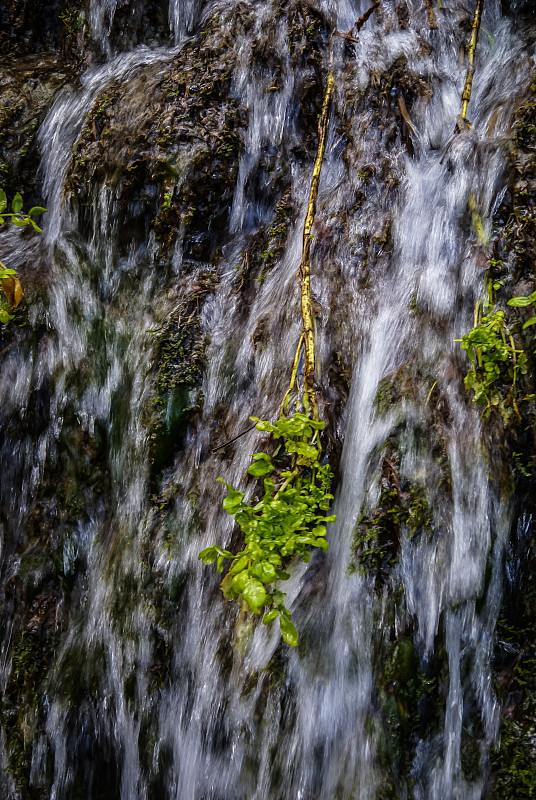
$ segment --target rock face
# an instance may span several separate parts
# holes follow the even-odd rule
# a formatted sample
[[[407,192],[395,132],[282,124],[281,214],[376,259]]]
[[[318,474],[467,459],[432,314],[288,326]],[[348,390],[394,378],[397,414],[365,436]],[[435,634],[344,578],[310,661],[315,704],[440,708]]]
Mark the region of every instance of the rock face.
[[[36,179],[36,174],[40,158],[37,148],[36,137],[39,127],[58,92],[69,80],[66,66],[56,54],[46,53],[15,58],[2,65],[0,75],[0,184],[11,197],[19,190],[33,206],[42,201]]]
[[[236,66],[236,53],[222,42],[221,20],[213,20],[203,36],[183,49],[166,65],[164,74],[159,64],[139,69],[129,76],[128,83],[110,85],[96,98],[74,152],[67,185],[81,207],[87,207],[97,187],[105,183],[115,187],[120,206],[119,232],[127,245],[133,235],[145,240],[152,230],[168,252],[181,228],[185,229],[184,256],[204,262],[212,262],[228,231],[230,210],[238,171],[238,157],[247,120],[245,111],[237,100],[229,97],[233,72]],[[226,32],[231,41],[237,41],[243,22],[238,15]]]
[[[531,4],[512,0],[489,12],[501,55],[484,39],[476,76],[475,125],[454,137],[459,51],[469,24],[463,9],[438,9],[439,28],[428,32],[425,10],[402,2],[380,4],[358,36],[338,28],[351,12],[301,0],[251,3],[139,0],[0,3],[0,46],[7,56],[0,70],[0,186],[50,210],[45,233],[0,231],[0,257],[19,270],[27,298],[0,333],[0,606],[4,623],[0,645],[0,794],[10,800],[136,800],[322,797],[532,797],[534,688],[533,560],[534,483],[534,402],[532,336],[505,300],[534,291],[535,106],[528,68],[533,29]],[[289,379],[299,330],[298,292],[295,279],[327,70],[333,62],[338,80],[311,251],[324,452],[337,473],[340,522],[329,556],[318,555],[302,576],[294,572],[287,591],[305,631],[296,654],[290,653],[248,615],[238,615],[219,597],[217,577],[199,567],[197,552],[216,541],[239,546],[221,506],[220,475],[257,497],[262,490],[245,473],[251,454],[273,445],[249,429],[249,415],[275,416]],[[507,423],[496,413],[483,426],[462,383],[467,364],[451,342],[469,328],[487,274],[519,348],[529,353],[529,372],[520,381],[521,422]],[[500,61],[511,97],[489,77]],[[499,709],[504,713],[504,737],[492,752]],[[44,117],[57,119],[47,142],[42,139]]]

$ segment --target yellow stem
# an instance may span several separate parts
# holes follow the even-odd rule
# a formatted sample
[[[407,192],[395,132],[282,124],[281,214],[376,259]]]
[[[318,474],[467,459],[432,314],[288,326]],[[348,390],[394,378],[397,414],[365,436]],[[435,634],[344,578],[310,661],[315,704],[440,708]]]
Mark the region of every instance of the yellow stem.
[[[468,61],[468,65],[464,89],[462,95],[462,110],[461,117],[465,122],[467,119],[467,112],[468,106],[471,96],[472,84],[474,72],[474,58],[478,39],[484,0],[476,0],[476,4],[470,40],[467,49]]]
[[[282,417],[286,408],[287,402],[296,382],[300,356],[303,344],[304,336],[302,331],[299,341],[296,352],[289,386],[281,404],[279,413],[279,417]]]
[[[335,83],[332,69],[330,69],[327,80],[327,84],[318,126],[318,144],[312,178],[308,205],[303,232],[303,248],[301,261],[297,276],[300,287],[303,330],[304,356],[304,382],[303,405],[307,414],[311,407],[314,420],[318,420],[319,416],[318,404],[314,385],[315,367],[315,344],[310,274],[310,262],[311,232],[315,217],[320,174],[325,150],[329,113],[333,96]]]

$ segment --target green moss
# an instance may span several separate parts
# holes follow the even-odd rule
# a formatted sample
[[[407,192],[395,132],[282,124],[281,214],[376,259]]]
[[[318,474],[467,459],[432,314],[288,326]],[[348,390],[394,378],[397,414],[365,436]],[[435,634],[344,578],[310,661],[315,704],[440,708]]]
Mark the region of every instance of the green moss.
[[[411,537],[424,533],[432,533],[433,513],[427,497],[425,485],[417,481],[400,480],[398,473],[398,452],[387,444],[383,460],[378,504],[371,512],[362,514],[356,528],[352,548],[356,558],[349,563],[349,574],[356,570],[356,562],[364,574],[375,576],[377,587],[381,586],[388,577],[391,569],[397,560],[402,525]]]
[[[499,743],[492,755],[492,763],[494,767],[493,789],[490,795],[490,800],[525,800],[536,797],[536,772],[534,766],[536,759],[536,724],[519,723],[513,720],[504,720],[502,725]]]
[[[6,735],[8,762],[8,770],[14,778],[19,792],[23,798],[37,797],[29,785],[32,752],[32,748],[27,745],[28,739],[34,740],[40,732],[44,732],[45,720],[44,700],[48,675],[54,652],[58,642],[58,636],[50,627],[49,611],[51,599],[42,598],[34,602],[32,609],[36,612],[16,643],[13,651],[10,677],[0,707],[0,715]]]
[[[379,415],[383,415],[389,411],[393,406],[401,403],[403,399],[415,399],[415,388],[414,381],[416,380],[412,375],[410,364],[404,364],[395,371],[395,372],[384,377],[379,383],[375,399],[375,404]],[[418,373],[417,380],[422,377]]]
[[[214,287],[214,275],[208,275],[197,278],[197,290],[183,298],[161,327],[153,332],[154,340],[155,390],[150,428],[151,456],[155,471],[160,471],[168,462],[180,443],[181,433],[185,428],[193,410],[203,402],[200,390],[206,340],[200,318],[200,310],[208,292]]]
[[[82,644],[72,643],[67,649],[63,651],[54,676],[54,688],[58,698],[72,708],[78,708],[84,703],[98,698],[102,687],[105,683],[107,655],[103,645],[97,645],[89,650]]]

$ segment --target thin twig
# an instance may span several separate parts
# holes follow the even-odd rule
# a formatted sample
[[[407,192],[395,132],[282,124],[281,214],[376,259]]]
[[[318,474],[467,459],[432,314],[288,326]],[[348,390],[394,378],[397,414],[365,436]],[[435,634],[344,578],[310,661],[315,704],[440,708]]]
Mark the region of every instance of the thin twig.
[[[211,452],[214,453],[221,449],[225,448],[225,447],[234,442],[255,428],[257,423],[254,424],[231,439],[225,442],[217,447],[212,449]]]
[[[356,43],[360,42],[359,41],[359,39],[352,35],[351,32],[335,31],[334,34],[335,35],[344,39]]]
[[[386,457],[384,457],[384,463],[389,467],[399,498],[401,495],[401,487],[398,475],[395,467],[393,463]]]
[[[297,379],[298,366],[304,339],[304,334],[302,331],[297,347],[292,370],[289,386],[281,404],[279,413],[279,417],[282,416],[286,408],[287,401],[293,389]]]
[[[360,30],[375,10],[380,7],[380,0],[376,0],[369,8],[356,22],[354,27],[358,33]]]
[[[83,48],[84,45],[82,40],[78,35],[69,25],[63,18],[62,21],[69,31],[71,33],[75,36],[80,46]]]
[[[412,123],[403,97],[399,94],[398,100],[398,104],[401,114],[410,134],[414,136],[415,134],[415,130]]]

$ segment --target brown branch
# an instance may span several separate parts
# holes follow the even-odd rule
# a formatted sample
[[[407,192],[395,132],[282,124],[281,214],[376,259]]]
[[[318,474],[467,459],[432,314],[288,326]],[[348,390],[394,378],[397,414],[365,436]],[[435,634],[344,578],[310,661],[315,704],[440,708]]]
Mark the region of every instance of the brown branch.
[[[386,464],[389,469],[399,497],[400,498],[402,493],[401,488],[400,481],[398,476],[397,471],[393,463],[386,457],[384,457],[384,464]]]
[[[398,100],[398,104],[401,114],[410,134],[415,135],[415,131],[404,100],[400,94]]]
[[[80,46],[83,47],[84,45],[82,40],[78,35],[64,19],[62,19],[63,24],[65,25],[71,34],[75,36]]]
[[[335,35],[350,41],[357,43],[359,40],[353,33],[354,27],[357,33],[363,26],[375,10],[381,6],[380,0],[376,0],[369,8],[356,22],[353,27],[347,32],[335,31]]]
[[[357,43],[359,42],[359,39],[355,37],[349,32],[336,31],[335,30],[334,35],[338,36],[352,42]]]
[[[374,11],[380,7],[380,0],[376,0],[369,8],[356,22],[354,27],[358,33],[360,30],[372,14]]]
[[[434,30],[438,28],[434,10],[432,0],[424,0],[429,20],[429,29]]]

